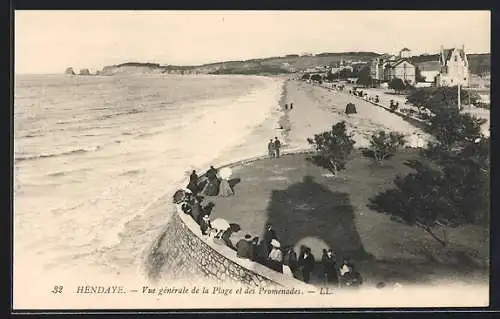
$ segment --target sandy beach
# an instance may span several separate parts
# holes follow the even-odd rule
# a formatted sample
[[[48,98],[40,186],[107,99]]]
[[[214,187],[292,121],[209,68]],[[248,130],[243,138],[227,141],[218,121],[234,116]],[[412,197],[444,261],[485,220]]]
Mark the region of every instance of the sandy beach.
[[[432,138],[419,128],[412,125],[400,117],[370,103],[356,98],[346,92],[330,91],[325,88],[316,86],[300,81],[287,81],[287,102],[292,102],[294,107],[289,116],[292,127],[289,137],[288,149],[308,148],[306,138],[329,129],[334,124],[343,120],[347,123],[348,130],[353,134],[353,138],[356,142],[355,147],[369,147],[369,137],[378,130],[386,130],[397,131],[407,136],[407,140],[411,146],[413,133],[419,134],[425,142]],[[347,116],[344,112],[347,103],[354,103],[358,113]]]
[[[283,90],[280,100],[270,113],[268,118],[258,126],[254,130],[242,143],[226,152],[222,153],[220,157],[212,162],[215,167],[245,159],[252,156],[261,156],[267,154],[267,142],[276,136],[282,140],[285,152],[312,149],[305,139],[330,128],[332,124],[344,120],[348,123],[348,128],[356,142],[356,147],[367,147],[369,143],[369,137],[376,131],[382,129],[399,131],[408,136],[416,132],[424,136],[424,132],[408,123],[398,116],[364,101],[359,100],[345,92],[331,92],[324,88],[305,83],[300,81],[289,80],[284,83]],[[288,116],[290,127],[287,138],[283,137],[279,122],[283,119],[284,114]],[[348,116],[344,114],[345,105],[350,102],[355,103],[358,113]],[[171,194],[166,194],[161,201],[166,206],[169,202]],[[293,110],[284,112],[284,103],[289,105],[293,102]],[[161,205],[153,205],[158,209],[166,209]],[[164,224],[167,220],[164,212]]]

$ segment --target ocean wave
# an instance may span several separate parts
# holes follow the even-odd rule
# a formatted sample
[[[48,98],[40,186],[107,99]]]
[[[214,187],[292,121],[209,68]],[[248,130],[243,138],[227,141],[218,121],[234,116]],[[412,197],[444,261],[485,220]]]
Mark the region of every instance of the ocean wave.
[[[110,114],[98,117],[97,120],[100,120],[113,118],[115,117],[127,115],[141,113],[145,111],[138,109],[133,109],[131,110],[126,112],[122,112]]]
[[[137,170],[129,170],[124,172],[119,175],[122,176],[131,176],[136,175],[144,171],[140,169],[135,169]]]
[[[58,153],[41,154],[29,156],[23,156],[15,157],[15,161],[18,162],[30,160],[35,160],[45,158],[49,158],[61,156],[73,155],[97,151],[101,149],[101,146],[96,146],[96,147],[89,149],[77,149],[69,151]]]

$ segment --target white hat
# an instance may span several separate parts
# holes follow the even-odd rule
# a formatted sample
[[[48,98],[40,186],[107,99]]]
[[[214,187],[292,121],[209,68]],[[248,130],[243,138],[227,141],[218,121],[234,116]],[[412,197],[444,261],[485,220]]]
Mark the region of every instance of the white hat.
[[[271,244],[273,247],[280,248],[280,244],[277,240],[273,239],[271,240]]]

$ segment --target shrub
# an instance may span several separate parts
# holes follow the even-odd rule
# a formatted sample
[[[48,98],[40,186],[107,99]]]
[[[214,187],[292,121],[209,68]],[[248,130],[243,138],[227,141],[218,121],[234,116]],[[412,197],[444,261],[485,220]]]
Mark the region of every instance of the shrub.
[[[459,146],[465,142],[472,142],[481,137],[481,125],[486,121],[466,113],[462,114],[455,110],[449,110],[451,111],[441,113],[431,118],[430,121],[429,132],[436,137],[437,140],[447,148],[451,148]]]
[[[345,120],[333,125],[331,130],[319,134],[315,134],[314,138],[307,138],[308,143],[314,146],[326,163],[327,167],[335,176],[339,170],[344,169],[348,158],[354,147],[355,141],[353,140],[351,135],[347,134],[346,125]]]
[[[389,89],[390,88],[396,91],[397,92],[399,92],[405,89],[406,87],[405,83],[399,78],[394,78],[390,81],[389,85]]]
[[[372,135],[370,141],[370,148],[372,152],[374,159],[380,162],[390,156],[394,155],[398,148],[403,147],[406,143],[404,136],[400,133],[396,132],[385,133],[387,132],[381,130]]]

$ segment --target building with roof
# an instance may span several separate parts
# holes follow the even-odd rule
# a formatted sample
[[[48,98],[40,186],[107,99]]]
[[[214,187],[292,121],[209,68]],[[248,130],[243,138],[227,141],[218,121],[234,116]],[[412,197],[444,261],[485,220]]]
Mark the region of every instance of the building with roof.
[[[404,48],[399,52],[399,56],[384,54],[373,60],[370,66],[371,75],[373,79],[379,82],[385,82],[390,81],[394,78],[399,78],[410,84],[414,84],[416,81],[416,67],[408,59],[411,54],[411,50]]]
[[[403,58],[396,61],[390,64],[385,67],[385,77],[386,81],[390,81],[395,78],[398,78],[409,84],[415,84],[416,80],[416,67],[405,58]]]
[[[400,51],[399,56],[402,58],[410,58],[411,56],[411,50],[405,47],[406,48],[404,48]]]
[[[437,86],[453,86],[458,85],[469,86],[470,77],[469,70],[469,65],[466,53],[463,45],[462,48],[457,48],[445,49],[441,46],[441,51],[439,56],[440,68],[440,72],[436,80]]]

